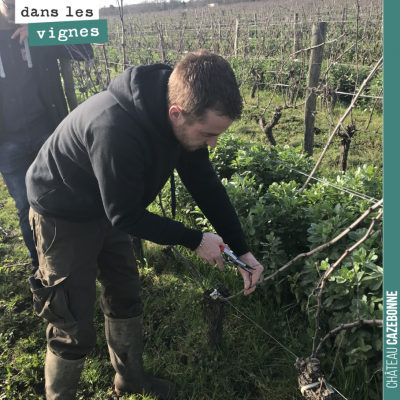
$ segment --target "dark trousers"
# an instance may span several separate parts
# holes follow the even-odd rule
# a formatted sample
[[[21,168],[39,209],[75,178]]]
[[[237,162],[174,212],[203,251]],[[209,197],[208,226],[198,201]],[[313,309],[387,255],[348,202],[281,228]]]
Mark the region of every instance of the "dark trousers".
[[[76,223],[42,216],[31,209],[29,215],[39,258],[39,269],[34,276],[42,282],[43,287],[33,291],[35,312],[41,317],[48,321],[47,340],[49,348],[55,353],[65,359],[76,359],[86,356],[96,345],[96,334],[93,320],[96,295],[96,277],[101,284],[101,299],[100,304],[103,312],[107,317],[119,319],[136,317],[143,312],[140,296],[140,279],[129,235],[113,228],[109,220],[105,218]]]
[[[21,230],[25,244],[29,251],[33,266],[38,267],[38,258],[35,246],[33,241],[31,228],[30,228],[28,216],[30,206],[27,197],[27,192],[25,182],[25,178],[27,171],[32,163],[35,159],[40,149],[50,135],[46,135],[38,139],[27,142],[19,143],[5,142],[0,147],[0,172],[11,196],[15,202]]]

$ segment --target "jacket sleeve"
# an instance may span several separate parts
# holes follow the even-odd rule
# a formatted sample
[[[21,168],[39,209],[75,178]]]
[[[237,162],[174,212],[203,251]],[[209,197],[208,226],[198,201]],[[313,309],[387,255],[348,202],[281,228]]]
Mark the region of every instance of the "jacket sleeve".
[[[131,235],[164,245],[182,245],[192,249],[197,248],[201,241],[202,235],[201,231],[186,228],[183,224],[172,219],[159,216],[146,210],[143,201],[145,182],[145,154],[139,141],[132,134],[132,129],[141,129],[130,124],[123,127],[110,124],[105,126],[95,121],[90,129],[92,133],[87,135],[87,141],[86,145],[94,172],[98,182],[104,207],[108,218],[114,227]]]
[[[217,232],[238,256],[242,255],[250,251],[245,239],[245,236],[238,217],[225,189],[217,175],[209,159],[209,154],[208,149],[200,149],[194,152],[183,152],[179,162],[177,170],[182,181],[199,207],[211,223]]]

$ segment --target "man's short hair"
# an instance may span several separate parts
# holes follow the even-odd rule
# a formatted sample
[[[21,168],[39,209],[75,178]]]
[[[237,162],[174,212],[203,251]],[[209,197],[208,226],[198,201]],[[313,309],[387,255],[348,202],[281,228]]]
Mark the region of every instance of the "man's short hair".
[[[238,120],[242,112],[243,106],[242,100],[235,75],[229,63],[222,57],[212,52],[205,50],[201,50],[195,53],[190,53],[177,63],[170,77],[168,84],[168,99],[170,104],[175,104],[180,106],[188,124],[192,124],[201,121],[207,109],[215,111],[221,116],[225,116],[232,120]]]

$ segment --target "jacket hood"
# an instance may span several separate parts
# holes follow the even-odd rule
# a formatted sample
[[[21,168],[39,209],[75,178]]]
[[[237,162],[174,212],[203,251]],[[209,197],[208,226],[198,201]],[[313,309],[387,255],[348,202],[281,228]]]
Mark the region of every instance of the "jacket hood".
[[[168,119],[167,94],[167,84],[173,68],[163,64],[153,64],[153,65],[130,67],[112,80],[107,89],[123,109],[133,117],[144,129],[154,131],[161,133],[167,132],[168,135],[175,139],[175,137]]]

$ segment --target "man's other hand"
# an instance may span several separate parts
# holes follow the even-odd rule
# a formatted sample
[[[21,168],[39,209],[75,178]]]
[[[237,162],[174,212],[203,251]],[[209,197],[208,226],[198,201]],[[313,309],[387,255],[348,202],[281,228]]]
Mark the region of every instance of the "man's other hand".
[[[254,273],[250,274],[239,267],[238,269],[242,275],[244,282],[244,286],[245,290],[244,295],[246,296],[253,292],[257,288],[255,287],[250,288],[250,286],[258,281],[262,272],[263,272],[264,268],[250,252],[239,257],[240,260],[250,266],[255,268],[255,270],[250,270]]]
[[[225,270],[221,254],[220,246],[225,246],[221,237],[212,233],[205,233],[205,237],[203,245],[194,250],[198,255],[202,259],[206,261],[213,266],[217,264],[221,271]]]
[[[22,45],[25,39],[29,37],[28,30],[28,24],[21,24],[19,28],[15,31],[11,38],[12,39],[16,38],[19,36],[20,38],[19,43]]]

